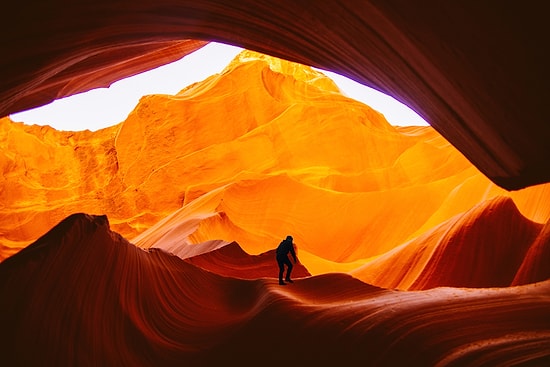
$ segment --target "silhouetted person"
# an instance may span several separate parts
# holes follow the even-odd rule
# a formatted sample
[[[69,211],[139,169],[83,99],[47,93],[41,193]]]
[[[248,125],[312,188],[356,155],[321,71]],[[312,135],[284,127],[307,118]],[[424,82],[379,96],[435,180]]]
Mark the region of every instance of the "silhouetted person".
[[[285,281],[283,281],[284,265],[288,266],[287,267],[287,272],[285,278],[286,282],[293,283],[291,279],[291,273],[293,266],[288,256],[289,252],[293,258],[296,264],[297,260],[296,254],[294,249],[293,238],[289,234],[279,245],[276,251],[276,257],[279,268],[279,285],[286,285]]]

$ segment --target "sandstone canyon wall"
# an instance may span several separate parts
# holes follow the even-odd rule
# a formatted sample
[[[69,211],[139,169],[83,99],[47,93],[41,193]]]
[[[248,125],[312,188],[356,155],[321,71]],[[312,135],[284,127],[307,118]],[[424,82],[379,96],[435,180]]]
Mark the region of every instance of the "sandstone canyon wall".
[[[455,149],[430,127],[396,127],[389,125],[382,115],[363,104],[343,96],[331,80],[308,67],[245,50],[223,72],[186,88],[175,96],[157,95],[144,97],[123,123],[97,132],[61,132],[47,127],[27,126],[2,119],[2,233],[4,257],[31,242],[69,214],[80,211],[108,215],[113,229],[142,247],[159,247],[176,254],[182,246],[216,240],[239,243],[248,253],[257,254],[270,250],[287,233],[294,234],[304,263],[315,275],[330,270],[350,270],[405,243],[479,204],[498,196],[511,197],[523,217],[536,223],[545,223],[550,215],[550,187],[541,185],[510,193],[492,184]]]
[[[0,256],[0,356],[9,365],[75,365],[206,366],[238,362],[243,366],[279,365],[292,357],[291,365],[504,365],[544,365],[550,361],[550,310],[548,258],[550,251],[550,183],[510,192],[495,185],[431,127],[392,127],[379,112],[342,95],[330,79],[308,67],[245,50],[222,72],[172,95],[145,96],[123,123],[95,132],[66,132],[0,119]],[[273,249],[286,234],[294,235],[300,261],[294,269],[295,284],[279,287]],[[276,353],[291,345],[292,352]]]
[[[382,0],[325,2],[188,0],[66,2],[54,0],[10,2],[0,23],[0,117],[59,98],[110,84],[124,77],[175,60],[215,40],[338,72],[393,96],[421,114],[446,140],[429,127],[391,127],[376,111],[341,96],[331,82],[310,69],[253,54],[244,54],[223,72],[174,96],[146,96],[124,123],[98,132],[59,132],[47,127],[25,126],[0,118],[0,365],[104,365],[177,366],[242,365],[422,365],[429,366],[500,365],[550,366],[550,283],[549,163],[547,14],[544,3]],[[287,233],[294,233],[300,257],[293,286],[279,287],[272,255],[273,246]]]

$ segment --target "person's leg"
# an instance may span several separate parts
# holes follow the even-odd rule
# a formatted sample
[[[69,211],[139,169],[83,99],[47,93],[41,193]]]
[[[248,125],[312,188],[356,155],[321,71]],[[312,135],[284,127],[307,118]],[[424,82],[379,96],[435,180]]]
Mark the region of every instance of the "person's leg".
[[[282,259],[277,259],[278,264],[279,268],[279,283],[280,285],[284,285],[285,284],[283,280],[284,266],[284,261],[280,260]]]
[[[292,283],[293,282],[291,279],[291,272],[293,268],[292,262],[290,261],[287,257],[285,262],[287,266],[287,271],[285,280],[288,282]]]

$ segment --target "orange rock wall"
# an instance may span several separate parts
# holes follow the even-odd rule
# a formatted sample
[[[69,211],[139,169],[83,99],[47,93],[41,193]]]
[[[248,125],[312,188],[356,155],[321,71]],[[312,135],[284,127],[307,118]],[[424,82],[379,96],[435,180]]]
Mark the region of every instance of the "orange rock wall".
[[[175,96],[145,96],[123,124],[95,132],[59,132],[47,127],[25,126],[2,119],[3,203],[1,228],[4,256],[31,242],[65,216],[78,211],[107,214],[114,229],[142,247],[160,247],[177,254],[186,245],[218,240],[228,242],[236,241],[249,253],[258,254],[272,249],[289,232],[295,237],[304,264],[314,274],[335,270],[348,271],[361,267],[370,258],[382,255],[481,203],[497,196],[511,197],[523,216],[536,223],[545,223],[550,216],[550,186],[541,185],[510,193],[491,183],[456,150],[430,127],[392,127],[380,114],[366,106],[341,95],[331,80],[307,67],[244,51],[222,73],[185,89]]]
[[[216,365],[236,363],[243,366],[295,364],[302,365],[490,365],[548,365],[550,361],[549,268],[549,164],[547,14],[544,2],[526,5],[518,2],[432,2],[422,5],[404,0],[309,2],[284,0],[275,2],[208,0],[198,2],[185,0],[70,2],[56,0],[10,2],[0,23],[0,117],[99,86],[182,57],[213,39],[335,71],[392,95],[416,110],[468,158],[468,162],[430,128],[392,128],[374,111],[338,96],[331,83],[308,70],[272,60],[267,65],[234,65],[224,77],[214,77],[175,96],[148,96],[124,124],[95,133],[62,133],[0,120],[0,259],[19,252],[0,264],[0,363],[8,365]],[[303,278],[285,289],[276,284],[274,263],[254,254],[270,249],[287,233],[296,234],[301,262],[313,273],[342,270],[385,286],[426,290],[405,292],[376,288],[344,274],[327,274]],[[147,250],[137,248],[109,228],[107,217],[77,214],[56,222],[74,212],[108,213],[113,228]],[[455,286],[500,286],[512,283],[513,287],[464,290]],[[243,66],[256,76],[250,80],[236,71]],[[243,267],[262,279],[243,279]],[[52,230],[25,249],[18,250],[55,226]],[[504,191],[491,182],[509,189],[530,188],[513,192]],[[228,243],[235,240],[251,255]]]
[[[236,363],[242,366],[279,365],[289,361],[301,365],[354,365],[359,361],[369,365],[503,365],[510,363],[545,366],[550,358],[549,290],[550,216],[548,183],[509,193],[493,184],[430,127],[392,127],[373,109],[342,96],[331,81],[309,68],[245,51],[222,73],[187,88],[175,96],[146,96],[123,124],[95,132],[62,132],[0,119],[0,255],[0,361],[8,365],[182,365],[207,366]],[[273,249],[286,234],[293,234],[299,251],[292,285],[279,286]]]

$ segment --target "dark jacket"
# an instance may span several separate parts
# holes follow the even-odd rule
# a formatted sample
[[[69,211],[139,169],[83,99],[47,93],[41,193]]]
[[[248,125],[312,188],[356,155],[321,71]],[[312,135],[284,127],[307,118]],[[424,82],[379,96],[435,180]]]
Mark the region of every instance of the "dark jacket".
[[[279,245],[276,251],[276,254],[277,258],[283,258],[287,257],[289,252],[291,254],[295,262],[297,262],[296,254],[294,248],[293,242],[286,239],[279,244]]]

